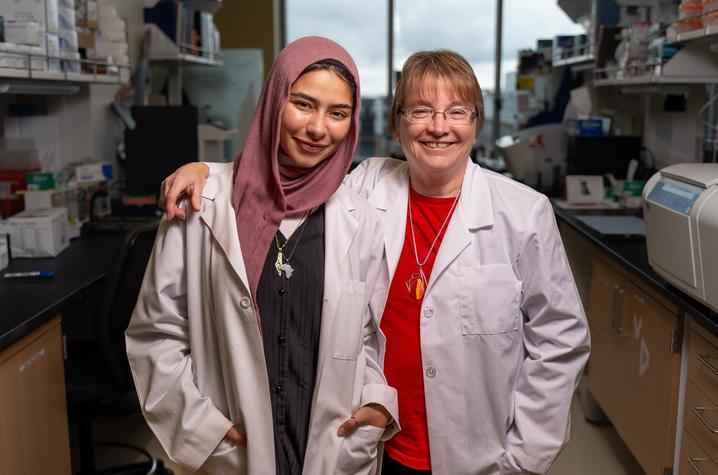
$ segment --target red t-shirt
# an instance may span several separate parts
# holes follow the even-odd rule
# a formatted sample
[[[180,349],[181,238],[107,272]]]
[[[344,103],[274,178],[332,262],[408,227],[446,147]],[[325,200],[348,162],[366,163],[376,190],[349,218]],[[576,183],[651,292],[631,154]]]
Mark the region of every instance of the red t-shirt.
[[[397,389],[401,430],[385,446],[386,452],[396,461],[415,470],[431,470],[431,464],[423,380],[424,374],[422,362],[419,324],[422,301],[412,297],[407,289],[407,281],[420,271],[415,258],[408,213],[403,248],[389,291],[386,305],[381,322],[381,328],[387,339],[384,371],[389,384]],[[450,211],[455,198],[435,198],[424,196],[410,189],[410,199],[417,249],[420,263],[425,259],[430,246]],[[428,280],[439,248],[449,222],[447,222],[422,269]]]

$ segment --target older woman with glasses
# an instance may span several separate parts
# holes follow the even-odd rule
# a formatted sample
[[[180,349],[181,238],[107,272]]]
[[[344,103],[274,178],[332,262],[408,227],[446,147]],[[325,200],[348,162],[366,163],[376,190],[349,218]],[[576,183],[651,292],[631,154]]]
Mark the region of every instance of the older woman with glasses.
[[[406,61],[398,84],[392,109],[392,126],[408,161],[374,157],[361,163],[344,182],[367,198],[381,212],[389,279],[374,292],[386,292],[387,298],[380,326],[387,338],[384,370],[389,383],[398,390],[401,431],[385,444],[384,474],[427,473],[452,475],[475,474],[545,473],[569,437],[571,399],[589,353],[589,337],[586,321],[548,199],[528,187],[473,164],[467,156],[483,123],[483,99],[477,80],[468,62],[456,53],[442,50],[417,52]],[[168,215],[178,214],[175,205],[179,196],[194,188],[193,199],[202,187],[208,169],[203,164],[189,164],[162,183]]]

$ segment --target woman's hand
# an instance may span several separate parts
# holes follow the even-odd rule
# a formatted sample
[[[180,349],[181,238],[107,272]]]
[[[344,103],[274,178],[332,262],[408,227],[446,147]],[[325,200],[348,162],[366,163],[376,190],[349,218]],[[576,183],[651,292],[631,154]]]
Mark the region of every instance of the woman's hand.
[[[247,440],[246,435],[242,432],[238,430],[236,426],[232,426],[228,431],[225,436],[225,438],[236,445],[244,447],[248,446],[247,445]]]
[[[392,422],[392,418],[386,409],[381,404],[372,404],[361,407],[354,415],[348,419],[338,428],[337,435],[341,437],[347,436],[354,432],[357,428],[363,425],[369,425],[381,428],[386,428]]]
[[[168,219],[178,218],[185,219],[187,215],[186,211],[177,206],[181,199],[190,198],[192,208],[196,211],[199,211],[201,207],[201,200],[203,187],[209,175],[209,168],[204,164],[200,162],[192,162],[184,165],[162,181],[160,189],[159,205],[167,214]]]

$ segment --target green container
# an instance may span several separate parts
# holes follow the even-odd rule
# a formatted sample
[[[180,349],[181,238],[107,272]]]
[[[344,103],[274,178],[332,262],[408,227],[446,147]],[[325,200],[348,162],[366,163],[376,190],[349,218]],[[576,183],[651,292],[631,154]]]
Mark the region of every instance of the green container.
[[[646,183],[645,181],[637,180],[629,181],[623,184],[622,196],[641,196],[644,187]]]
[[[55,183],[53,174],[48,172],[31,172],[26,175],[27,185],[27,190],[47,190],[55,188]]]

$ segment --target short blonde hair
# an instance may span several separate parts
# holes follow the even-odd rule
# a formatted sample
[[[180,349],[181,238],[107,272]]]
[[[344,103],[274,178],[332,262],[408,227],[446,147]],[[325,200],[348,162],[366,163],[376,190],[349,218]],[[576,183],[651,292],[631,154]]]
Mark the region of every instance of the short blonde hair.
[[[405,62],[397,84],[391,111],[391,123],[392,131],[396,132],[400,113],[406,99],[411,93],[419,91],[431,94],[435,91],[425,91],[427,80],[443,78],[449,82],[453,91],[460,97],[473,105],[477,114],[476,118],[477,134],[481,129],[484,122],[484,109],[482,93],[474,72],[467,60],[456,52],[444,49],[432,51],[420,51],[410,56]]]

